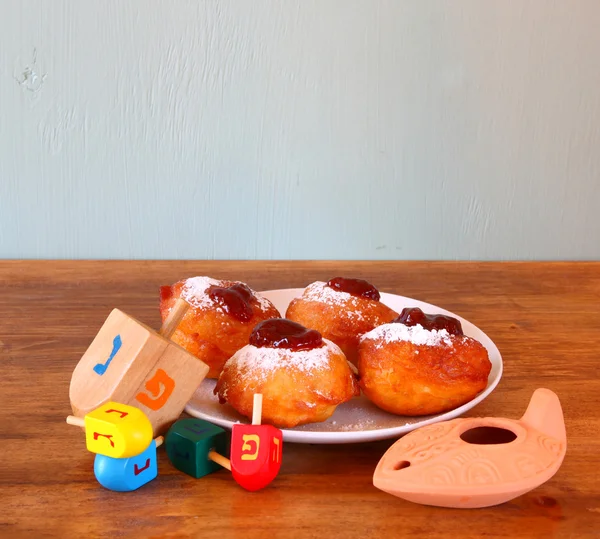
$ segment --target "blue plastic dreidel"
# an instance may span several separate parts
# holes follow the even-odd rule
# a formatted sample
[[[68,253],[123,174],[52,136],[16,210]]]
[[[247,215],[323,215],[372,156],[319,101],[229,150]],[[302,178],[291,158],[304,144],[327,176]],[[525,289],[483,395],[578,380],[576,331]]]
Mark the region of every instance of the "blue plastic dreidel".
[[[172,425],[166,436],[166,453],[172,464],[179,470],[196,478],[202,477],[224,467],[231,470],[229,459],[225,456],[229,455],[229,439],[225,430],[215,425],[205,421],[193,418],[186,418],[178,421]]]
[[[161,445],[164,439],[160,436],[151,442],[147,449],[138,455],[126,458],[115,458],[99,454],[96,455],[94,463],[94,471],[96,478],[101,485],[106,488],[113,491],[124,492],[135,490],[146,484],[156,478],[158,474],[157,461],[157,447]]]

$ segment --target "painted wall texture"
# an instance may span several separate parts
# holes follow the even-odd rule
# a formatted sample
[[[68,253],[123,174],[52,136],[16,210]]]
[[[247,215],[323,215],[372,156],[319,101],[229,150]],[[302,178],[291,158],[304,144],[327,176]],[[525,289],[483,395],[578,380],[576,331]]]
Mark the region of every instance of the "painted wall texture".
[[[600,259],[600,3],[596,0],[428,0],[261,0],[165,1],[3,0],[0,4],[0,258],[83,258]]]

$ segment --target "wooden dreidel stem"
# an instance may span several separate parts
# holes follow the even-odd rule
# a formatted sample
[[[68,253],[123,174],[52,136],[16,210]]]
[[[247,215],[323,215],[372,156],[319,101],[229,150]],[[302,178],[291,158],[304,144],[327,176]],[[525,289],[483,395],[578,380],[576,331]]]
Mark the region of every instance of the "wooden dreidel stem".
[[[176,468],[193,477],[199,478],[218,470],[222,467],[231,470],[229,459],[225,455],[229,455],[229,437],[224,429],[208,422],[193,418],[186,418],[173,423],[166,436],[166,452],[169,459]]]
[[[230,458],[232,475],[237,483],[247,490],[252,491],[260,490],[272,482],[279,472],[282,460],[283,437],[280,430],[270,425],[261,425],[262,405],[262,394],[255,394],[253,404],[252,425],[235,424],[232,429],[231,452]]]
[[[263,399],[262,394],[255,394],[253,400],[252,425],[261,425],[262,415],[262,405]]]
[[[213,449],[211,449],[208,454],[208,459],[216,463],[230,471],[231,471],[231,466],[230,459],[218,453]]]
[[[89,413],[83,418],[72,416],[67,416],[66,423],[85,428],[86,446],[88,451],[114,458],[125,458],[138,455],[146,450],[153,440],[153,432],[152,425],[147,417],[142,411],[135,407],[115,402],[108,402]]]
[[[170,339],[190,306],[184,299],[178,298],[173,308],[159,330],[159,334],[168,339]]]
[[[99,483],[104,487],[110,490],[120,492],[126,492],[136,490],[156,478],[158,474],[157,455],[157,449],[164,441],[164,437],[158,436],[141,454],[125,458],[114,458],[99,454],[96,454],[94,462],[94,474]]]

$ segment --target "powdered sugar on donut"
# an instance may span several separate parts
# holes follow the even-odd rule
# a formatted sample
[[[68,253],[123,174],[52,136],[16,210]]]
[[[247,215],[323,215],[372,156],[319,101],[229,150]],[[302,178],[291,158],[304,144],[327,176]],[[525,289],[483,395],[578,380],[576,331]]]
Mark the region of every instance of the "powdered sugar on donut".
[[[197,276],[185,280],[181,292],[181,297],[194,307],[201,309],[206,309],[216,307],[220,308],[219,304],[214,301],[208,294],[208,289],[212,286],[223,287],[227,285],[224,281],[215,279],[205,276]],[[254,296],[259,303],[261,311],[266,311],[272,307],[271,303],[265,297],[252,290]],[[246,284],[239,281],[233,281],[234,284]]]
[[[181,291],[181,297],[194,307],[202,309],[210,308],[216,304],[208,295],[207,291],[212,286],[222,287],[224,282],[204,276],[195,277],[186,279]]]
[[[258,292],[254,292],[254,295],[258,301],[260,305],[262,310],[265,311],[271,308],[272,304],[267,298],[263,296]]]
[[[332,353],[343,354],[339,347],[327,339],[323,339],[324,346],[312,350],[296,351],[280,348],[256,347],[252,345],[247,345],[234,354],[225,364],[224,370],[234,369],[239,377],[266,380],[269,374],[281,368],[288,368],[308,374],[315,374],[329,367],[330,358]]]
[[[348,310],[349,306],[357,307],[358,299],[350,294],[342,291],[338,291],[331,288],[324,282],[320,281],[316,281],[308,286],[305,290],[302,296],[305,300],[337,305],[341,307],[345,308],[347,314],[362,320],[364,315],[358,310]]]
[[[401,323],[389,323],[382,325],[363,335],[360,340],[380,340],[384,343],[390,343],[404,341],[417,345],[436,346],[443,344],[449,346],[453,346],[449,333],[446,329],[436,330],[426,330],[422,325],[418,324],[414,326],[407,326]]]

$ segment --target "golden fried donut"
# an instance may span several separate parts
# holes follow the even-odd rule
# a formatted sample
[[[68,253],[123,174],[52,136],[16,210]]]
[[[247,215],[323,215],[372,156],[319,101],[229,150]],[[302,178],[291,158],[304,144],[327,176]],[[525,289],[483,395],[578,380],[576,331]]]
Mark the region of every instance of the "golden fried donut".
[[[237,352],[225,364],[214,391],[222,404],[228,403],[241,415],[251,418],[254,393],[263,394],[262,421],[280,428],[289,428],[304,424],[324,421],[332,415],[338,405],[349,400],[360,393],[356,378],[340,347],[325,339],[316,330],[309,330],[298,324],[282,318],[263,322],[256,327],[251,336],[249,344]]]
[[[337,277],[326,283],[319,281],[310,284],[304,291],[301,297],[293,299],[289,305],[286,314],[287,318],[320,332],[323,337],[332,341],[340,347],[350,362],[357,364],[357,350],[360,336],[378,326],[397,318],[397,313],[379,301],[380,295],[376,288],[367,281]]]
[[[471,400],[486,387],[491,365],[486,348],[473,338],[463,335],[459,324],[459,330],[451,334],[446,328],[436,329],[434,323],[429,330],[405,316],[412,325],[399,322],[382,325],[362,336],[359,348],[358,368],[361,388],[366,396],[381,409],[398,415],[415,416],[435,414],[451,410]],[[406,309],[399,318],[403,319]],[[428,325],[426,320],[422,320],[423,324]]]
[[[252,290],[244,282],[217,280],[208,277],[200,276],[179,281],[171,286],[160,287],[160,311],[163,322],[180,296],[189,303],[190,307],[181,321],[172,337],[173,341],[204,362],[210,367],[207,378],[217,378],[225,362],[238,350],[247,344],[253,328],[261,321],[280,316],[279,312],[271,302]]]

